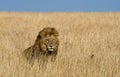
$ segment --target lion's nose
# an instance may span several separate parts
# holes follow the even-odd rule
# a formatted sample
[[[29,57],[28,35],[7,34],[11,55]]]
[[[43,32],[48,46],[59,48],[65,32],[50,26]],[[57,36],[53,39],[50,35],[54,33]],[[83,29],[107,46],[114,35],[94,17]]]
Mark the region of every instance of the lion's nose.
[[[54,48],[53,45],[50,45],[49,48]]]
[[[50,46],[50,48],[53,48],[53,46]]]
[[[51,49],[53,46],[53,44],[50,44]]]

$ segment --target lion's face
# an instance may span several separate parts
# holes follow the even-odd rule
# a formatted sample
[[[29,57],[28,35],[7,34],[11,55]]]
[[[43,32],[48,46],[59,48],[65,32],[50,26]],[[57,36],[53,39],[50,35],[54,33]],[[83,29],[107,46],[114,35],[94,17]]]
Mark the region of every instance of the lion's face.
[[[50,55],[56,52],[57,52],[59,43],[58,39],[54,36],[52,35],[47,35],[45,38],[40,41],[40,46],[42,47],[40,47],[42,51],[43,51]]]
[[[55,37],[53,36],[55,35],[48,35],[43,39],[41,40],[40,44],[42,51],[44,51],[48,54],[50,55],[56,52],[58,49],[59,42],[57,38]]]
[[[39,44],[41,51],[45,53],[46,54],[51,55],[57,52],[59,43],[59,41],[57,37],[58,35],[57,31],[53,28],[47,28],[43,30],[39,33],[39,34],[37,38],[36,42],[39,43]]]

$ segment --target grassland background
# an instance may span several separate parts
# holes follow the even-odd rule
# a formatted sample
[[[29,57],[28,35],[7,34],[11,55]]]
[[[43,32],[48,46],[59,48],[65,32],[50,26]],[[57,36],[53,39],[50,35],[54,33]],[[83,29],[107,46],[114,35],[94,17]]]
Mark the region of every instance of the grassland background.
[[[8,12],[10,13],[2,12],[0,14],[0,77],[120,77],[120,13],[16,13]],[[33,44],[39,31],[43,29],[45,27],[55,27],[59,32],[59,36],[60,42],[59,51],[56,62],[48,62],[47,67],[47,69],[43,71],[41,68],[39,71],[37,61],[33,67],[29,66],[29,65],[24,59],[21,55],[24,49],[25,49]]]

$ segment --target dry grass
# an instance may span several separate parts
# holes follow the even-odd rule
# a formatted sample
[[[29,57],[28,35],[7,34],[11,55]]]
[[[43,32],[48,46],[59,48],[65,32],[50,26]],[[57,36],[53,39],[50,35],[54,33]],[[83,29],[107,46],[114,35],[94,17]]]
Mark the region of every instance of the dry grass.
[[[120,13],[9,13],[1,12],[0,15],[0,77],[120,77]],[[50,62],[47,64],[47,68],[46,70],[38,69],[38,65],[37,63],[32,67],[27,63],[21,55],[24,49],[25,49],[33,44],[39,31],[43,28],[48,26],[50,27],[54,27],[59,31],[60,35],[59,37],[60,39],[59,53],[58,54],[57,59],[54,63]]]

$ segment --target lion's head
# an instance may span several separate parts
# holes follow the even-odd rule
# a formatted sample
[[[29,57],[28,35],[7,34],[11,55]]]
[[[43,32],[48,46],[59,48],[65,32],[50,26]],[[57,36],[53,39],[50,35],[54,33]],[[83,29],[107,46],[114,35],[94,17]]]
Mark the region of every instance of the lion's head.
[[[56,29],[54,28],[46,27],[48,28],[45,28],[41,31],[39,33],[35,42],[35,44],[39,44],[40,50],[42,52],[46,54],[47,55],[57,54],[59,43],[58,37],[58,33]]]

